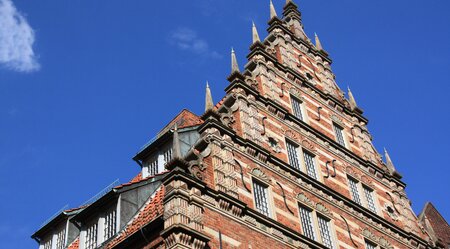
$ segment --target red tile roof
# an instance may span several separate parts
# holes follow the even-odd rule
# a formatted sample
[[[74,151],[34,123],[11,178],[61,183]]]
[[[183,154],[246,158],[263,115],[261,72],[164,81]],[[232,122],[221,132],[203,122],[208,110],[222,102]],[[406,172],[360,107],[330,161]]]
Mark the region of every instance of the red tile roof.
[[[184,109],[173,119],[158,133],[158,137],[165,133],[170,129],[177,123],[179,129],[181,128],[185,128],[199,125],[203,123],[204,121],[198,116],[190,111],[186,109]]]
[[[163,186],[161,186],[154,196],[154,197],[149,199],[148,201],[138,213],[128,224],[122,231],[120,231],[116,238],[115,238],[103,248],[112,248],[117,245],[136,232],[142,227],[154,220],[158,216],[163,214],[164,210],[163,201],[165,190]]]
[[[79,247],[79,238],[80,237],[76,238],[77,239],[73,241],[67,248],[68,249],[78,249]]]

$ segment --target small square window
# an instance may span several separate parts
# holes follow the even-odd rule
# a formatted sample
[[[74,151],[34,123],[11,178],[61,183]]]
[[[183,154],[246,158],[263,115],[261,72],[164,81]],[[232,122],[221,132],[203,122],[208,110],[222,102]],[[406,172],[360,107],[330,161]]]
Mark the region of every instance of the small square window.
[[[301,101],[293,97],[291,97],[291,101],[292,109],[294,116],[300,120],[304,121],[303,117],[302,106]]]
[[[299,171],[300,171],[300,166],[298,152],[299,146],[291,142],[286,140],[286,145],[288,154],[288,158],[290,166],[295,169]]]
[[[315,162],[314,163],[315,157],[315,156],[309,152],[305,151],[303,151],[304,160],[305,164],[306,171],[308,176],[317,180],[317,176]]]
[[[300,214],[301,224],[303,232],[303,235],[313,240],[315,240],[315,236],[314,232],[312,212],[308,209],[305,208],[301,206],[299,207],[300,211]]]
[[[361,200],[358,189],[358,182],[352,178],[349,177],[348,179],[350,190],[352,197],[353,201],[354,201],[360,205],[361,205]]]

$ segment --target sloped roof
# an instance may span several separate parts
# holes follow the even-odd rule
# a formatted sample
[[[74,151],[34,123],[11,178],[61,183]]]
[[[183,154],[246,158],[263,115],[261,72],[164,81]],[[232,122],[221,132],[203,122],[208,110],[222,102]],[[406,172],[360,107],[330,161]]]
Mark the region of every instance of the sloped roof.
[[[119,232],[117,236],[108,243],[104,248],[113,248],[120,243],[136,232],[141,228],[152,221],[159,216],[163,214],[164,211],[163,200],[165,194],[165,190],[162,185],[159,189],[151,199],[150,197],[148,201],[122,231]]]
[[[158,133],[158,137],[165,133],[169,130],[177,123],[179,129],[184,128],[195,126],[202,124],[204,121],[198,116],[187,109],[184,109],[174,118]]]

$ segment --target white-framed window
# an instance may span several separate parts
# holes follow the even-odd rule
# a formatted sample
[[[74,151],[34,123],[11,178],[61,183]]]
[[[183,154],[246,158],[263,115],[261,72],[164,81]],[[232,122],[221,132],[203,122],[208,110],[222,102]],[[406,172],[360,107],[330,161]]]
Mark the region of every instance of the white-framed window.
[[[158,172],[158,158],[156,157],[157,158],[153,158],[148,161],[147,166],[148,175],[151,176],[156,175]]]
[[[56,236],[56,249],[64,249],[65,247],[65,239],[66,231],[67,230],[63,229],[59,231]]]
[[[328,248],[333,249],[334,249],[333,241],[331,231],[330,219],[323,217],[325,216],[317,215],[318,226],[319,228],[319,233],[321,238],[322,244]]]
[[[269,197],[268,192],[268,187],[258,181],[254,180],[253,181],[253,189],[255,206],[256,210],[265,215],[270,217]]]
[[[164,165],[168,163],[172,158],[172,147],[169,147],[168,149],[163,152],[163,161],[164,161],[163,163]]]
[[[363,185],[363,189],[367,204],[367,208],[373,212],[376,213],[376,208],[374,199],[373,190],[369,188],[368,187]]]
[[[353,201],[354,201],[360,205],[362,204],[361,201],[361,199],[359,193],[358,186],[358,182],[352,178],[350,177],[348,177],[348,180],[351,194]]]
[[[300,211],[300,217],[302,230],[304,235],[309,238],[313,240],[316,240],[315,232],[314,231],[315,229],[313,225],[313,220],[312,211],[302,206],[299,207]]]
[[[315,156],[311,153],[305,150],[303,150],[303,154],[306,171],[308,176],[317,180],[318,178],[315,163]]]
[[[43,249],[51,249],[52,247],[52,238],[48,239],[50,240],[45,241],[43,245]]]
[[[344,133],[343,128],[334,123],[333,124],[333,128],[335,132],[336,137],[336,141],[341,145],[345,147],[346,145],[346,143],[344,137]]]
[[[87,227],[86,231],[85,242],[85,249],[93,249],[97,247],[97,243],[98,227],[98,223],[96,222]]]
[[[104,224],[104,241],[108,240],[110,238],[116,234],[117,224],[117,218],[115,205],[114,207],[105,213]]]
[[[304,121],[304,116],[302,108],[302,102],[294,97],[291,96],[291,102],[293,114],[295,117],[302,121]]]
[[[286,144],[288,156],[289,163],[291,167],[299,171],[301,170],[300,167],[300,162],[298,154],[299,148],[299,146],[287,140],[286,139]]]

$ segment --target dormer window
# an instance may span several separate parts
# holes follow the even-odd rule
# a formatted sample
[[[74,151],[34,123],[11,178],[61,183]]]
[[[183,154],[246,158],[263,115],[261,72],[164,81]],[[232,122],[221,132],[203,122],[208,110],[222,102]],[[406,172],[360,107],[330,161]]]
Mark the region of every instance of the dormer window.
[[[49,240],[44,243],[43,249],[51,249],[52,247],[52,238],[49,239]]]
[[[85,244],[85,249],[93,249],[97,247],[97,242],[98,226],[97,222],[95,222],[89,226],[86,231]]]
[[[65,241],[66,229],[63,229],[59,231],[56,236],[56,249],[64,249],[65,247]]]
[[[116,214],[116,209],[114,205],[114,208],[113,208],[106,212],[104,222],[104,239],[105,241],[112,237],[116,232],[117,224],[116,226],[117,221]]]

